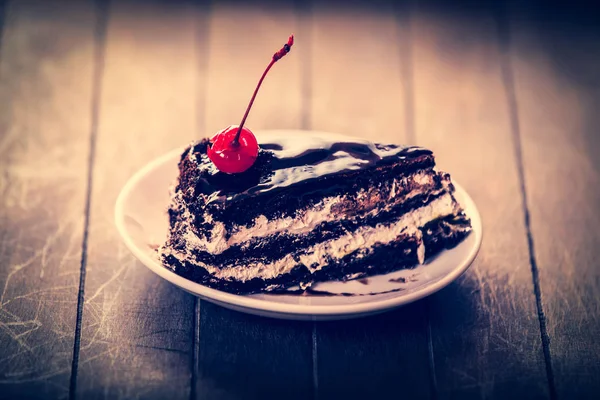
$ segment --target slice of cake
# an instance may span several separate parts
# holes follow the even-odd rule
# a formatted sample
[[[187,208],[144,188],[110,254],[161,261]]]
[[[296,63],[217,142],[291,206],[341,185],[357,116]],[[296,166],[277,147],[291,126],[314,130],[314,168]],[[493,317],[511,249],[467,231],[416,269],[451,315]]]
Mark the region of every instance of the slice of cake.
[[[296,138],[286,137],[259,145],[254,135],[244,124],[259,89],[270,68],[290,51],[295,39],[292,34],[281,49],[275,53],[260,79],[239,126],[229,126],[209,140],[205,139],[188,147],[183,153],[179,165],[180,174],[173,190],[169,213],[170,229],[167,241],[158,251],[166,267],[187,278],[210,287],[234,293],[249,293],[311,287],[314,282],[355,279],[416,266],[446,248],[454,246],[469,233],[470,223],[453,196],[453,188],[449,175],[434,171],[435,162],[432,152],[423,148],[375,144],[350,138],[316,135],[302,135]]]
[[[350,138],[307,135],[294,138],[282,138],[276,142],[260,143],[256,161],[243,172],[231,174],[221,172],[209,158],[211,142],[205,139],[190,146],[183,152],[179,165],[180,174],[173,189],[169,211],[170,229],[167,242],[158,250],[164,265],[180,275],[207,286],[234,293],[248,293],[283,290],[293,287],[307,288],[315,282],[354,279],[417,266],[443,250],[454,246],[467,236],[471,229],[470,222],[453,196],[454,189],[449,175],[434,170],[435,162],[432,152],[422,148],[375,144]]]

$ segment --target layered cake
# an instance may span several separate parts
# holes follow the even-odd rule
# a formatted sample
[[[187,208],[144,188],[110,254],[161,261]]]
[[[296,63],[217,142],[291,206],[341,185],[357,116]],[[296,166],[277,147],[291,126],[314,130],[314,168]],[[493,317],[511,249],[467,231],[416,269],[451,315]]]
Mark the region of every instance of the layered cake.
[[[294,42],[293,34],[280,50],[275,53],[260,79],[240,124],[226,128],[210,139],[201,140],[185,149],[179,163],[179,175],[172,191],[172,199],[168,210],[170,227],[167,240],[159,249],[159,255],[164,265],[179,275],[213,288],[240,294],[294,289],[307,290],[316,282],[335,280],[351,280],[417,266],[446,248],[453,247],[470,232],[470,223],[453,195],[454,189],[449,175],[436,171],[433,153],[423,148],[376,144],[351,138],[305,134],[294,138],[284,137],[259,144],[252,132],[244,124],[262,82],[272,65],[289,52]]]
[[[249,293],[311,287],[315,282],[354,279],[417,266],[443,250],[455,246],[471,231],[470,223],[453,195],[454,189],[449,175],[435,170],[435,161],[432,152],[424,148],[377,144],[349,138],[315,136],[309,135],[261,143],[254,165],[242,173],[229,174],[220,171],[207,155],[211,143],[205,139],[191,145],[183,152],[179,165],[179,176],[173,190],[169,212],[170,230],[168,239],[159,251],[165,266],[178,274],[207,286],[234,293]]]

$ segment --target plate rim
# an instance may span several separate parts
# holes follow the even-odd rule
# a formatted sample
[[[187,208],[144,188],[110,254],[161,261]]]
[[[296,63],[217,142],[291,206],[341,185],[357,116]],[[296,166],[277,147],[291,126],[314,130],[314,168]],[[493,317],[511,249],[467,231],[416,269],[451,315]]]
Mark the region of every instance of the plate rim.
[[[127,233],[124,208],[127,199],[138,184],[147,174],[161,166],[171,159],[180,156],[186,146],[180,146],[175,149],[155,158],[136,171],[126,182],[116,199],[114,215],[114,220],[119,234],[127,247],[140,262],[157,275],[178,287],[207,301],[230,305],[240,308],[262,312],[281,314],[292,316],[338,316],[379,312],[408,304],[429,296],[445,287],[457,279],[470,267],[477,256],[480,249],[483,237],[483,230],[481,216],[475,203],[466,190],[453,179],[453,184],[457,192],[461,193],[461,200],[468,204],[463,204],[464,209],[468,209],[472,224],[472,234],[475,234],[475,243],[465,260],[457,265],[451,272],[434,282],[410,293],[403,295],[401,290],[398,295],[378,301],[332,305],[318,305],[296,304],[273,302],[255,298],[248,295],[237,295],[208,287],[187,279],[166,268],[158,261],[153,259],[136,245]],[[342,136],[348,137],[348,135],[313,130],[279,129],[257,131],[257,136],[266,135],[275,135],[279,132]],[[356,139],[367,140],[363,138],[356,137]]]

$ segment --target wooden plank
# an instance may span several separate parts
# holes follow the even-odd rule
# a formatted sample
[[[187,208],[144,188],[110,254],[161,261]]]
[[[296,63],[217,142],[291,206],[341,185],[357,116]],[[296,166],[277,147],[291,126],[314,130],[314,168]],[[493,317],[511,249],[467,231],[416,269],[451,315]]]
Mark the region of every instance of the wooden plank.
[[[318,363],[318,398],[335,398],[339,397],[352,398],[394,398],[398,396],[409,398],[430,398],[429,372],[424,303],[418,302],[378,316],[345,321],[324,322],[316,325],[316,332]]]
[[[313,8],[311,37],[313,45],[310,52],[311,92],[310,125],[312,129],[330,131],[363,137],[381,142],[404,143],[408,136],[406,130],[405,100],[406,82],[401,52],[405,49],[404,41],[406,37],[401,34],[402,27],[397,26],[393,2],[380,1],[372,2],[353,1],[344,6],[315,2]]]
[[[406,37],[403,33],[404,25],[398,26],[392,2],[353,2],[342,7],[315,2],[312,15],[311,85],[312,99],[310,111],[311,128],[365,137],[375,141],[405,143],[410,137],[410,116],[406,114]],[[316,331],[318,397],[383,398],[397,397],[399,393],[408,398],[423,398],[429,396],[429,373],[424,310],[422,302],[390,313],[366,319],[316,324]]]
[[[90,124],[90,108],[92,91],[94,7],[91,1],[73,3],[34,1],[13,1],[7,6],[1,48],[0,83],[0,344],[0,398],[66,398],[69,389],[81,254]]]
[[[198,399],[224,399],[269,398],[310,399],[313,393],[312,383],[311,324],[306,322],[279,320],[248,315],[225,309],[207,302],[202,302],[200,310],[200,361],[197,388]]]
[[[547,397],[547,384],[523,218],[522,204],[506,90],[503,85],[502,61],[493,9],[485,7],[463,10],[459,13],[444,13],[422,6],[412,11],[411,30],[414,61],[415,123],[417,143],[434,150],[439,168],[449,172],[473,197],[482,216],[485,233],[482,248],[472,268],[459,280],[430,299],[431,336],[438,394],[440,398],[466,398]]]
[[[138,169],[156,157],[197,137],[197,96],[196,92],[198,57],[196,41],[199,17],[193,5],[181,3],[120,1],[110,7],[105,51],[94,171],[88,246],[88,256],[77,387],[77,396],[84,398],[190,398],[194,298],[153,274],[137,261],[120,240],[113,221],[115,199],[128,178]]]
[[[247,4],[214,2],[211,12],[210,36],[207,92],[206,137],[231,124],[238,124],[259,78],[274,52],[280,48],[291,32],[297,33],[296,42],[290,54],[275,65],[264,82],[246,125],[255,132],[262,129],[299,128],[301,119],[301,84],[300,80],[301,50],[309,44],[298,30],[292,2],[245,5]],[[312,396],[311,325],[250,316],[227,310],[203,301],[200,308],[198,379],[196,389],[198,398],[275,398],[306,399]]]
[[[597,108],[600,103],[600,35],[597,28],[599,21],[597,10],[569,5],[561,8],[513,9],[511,45],[523,160],[524,178],[536,266],[539,271],[540,300],[545,314],[545,333],[549,342],[548,357],[552,364],[551,374],[554,379],[558,398],[595,398],[600,390],[600,345],[597,340],[600,334],[600,271],[597,266],[600,253],[600,215],[597,208],[600,203],[600,138],[597,133],[600,122]]]
[[[207,93],[205,135],[210,136],[229,125],[239,124],[252,94],[260,77],[274,53],[287,41],[288,36],[296,31],[297,25],[292,1],[286,1],[272,5],[268,2],[245,5],[235,2],[220,2],[213,4],[211,11],[210,37]],[[271,69],[260,90],[247,121],[247,127],[252,130],[298,128],[300,122],[301,94],[300,77],[301,51],[309,45],[302,35],[296,35],[296,41],[290,54],[281,60]]]

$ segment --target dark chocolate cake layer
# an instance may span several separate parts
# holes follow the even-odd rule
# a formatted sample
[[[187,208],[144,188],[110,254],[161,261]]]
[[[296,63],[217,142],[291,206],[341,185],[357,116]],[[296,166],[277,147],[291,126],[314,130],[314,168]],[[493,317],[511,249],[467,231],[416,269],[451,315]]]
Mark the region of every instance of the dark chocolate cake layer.
[[[350,138],[333,139],[308,135],[300,138],[284,138],[276,143],[262,143],[256,163],[244,173],[229,175],[219,172],[205,154],[209,141],[204,140],[189,146],[182,155],[179,165],[180,175],[174,187],[169,212],[170,228],[169,237],[159,252],[165,266],[186,277],[212,287],[236,293],[279,290],[300,284],[306,288],[311,282],[378,274],[415,266],[443,250],[460,242],[470,232],[470,225],[453,195],[454,188],[449,175],[435,170],[435,161],[432,152],[423,148],[375,144]]]

